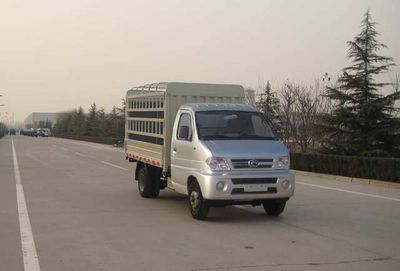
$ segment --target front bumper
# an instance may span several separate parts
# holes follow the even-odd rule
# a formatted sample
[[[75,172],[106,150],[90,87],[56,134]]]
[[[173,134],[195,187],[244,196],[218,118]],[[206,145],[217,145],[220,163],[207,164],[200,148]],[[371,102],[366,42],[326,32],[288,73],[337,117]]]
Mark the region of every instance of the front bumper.
[[[277,170],[268,172],[265,171],[261,172],[231,172],[207,174],[200,174],[202,173],[195,174],[202,191],[203,197],[208,200],[226,200],[249,201],[267,199],[289,198],[294,194],[295,184],[295,179],[293,174],[288,170],[281,171]],[[264,178],[277,179],[275,183],[267,183],[259,184],[255,183],[249,184],[234,184],[233,179],[240,179],[244,180],[249,179],[262,179]],[[216,187],[217,183],[221,181],[225,183],[225,189],[222,191],[218,191]],[[290,182],[290,186],[286,190],[282,185],[285,179]]]

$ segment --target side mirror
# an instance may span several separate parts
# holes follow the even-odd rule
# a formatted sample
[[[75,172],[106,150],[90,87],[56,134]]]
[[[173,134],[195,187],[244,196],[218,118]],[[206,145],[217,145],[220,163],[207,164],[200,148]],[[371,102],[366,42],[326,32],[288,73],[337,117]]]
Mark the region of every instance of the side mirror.
[[[179,128],[178,135],[178,139],[190,140],[189,139],[189,127],[187,126],[180,126]]]

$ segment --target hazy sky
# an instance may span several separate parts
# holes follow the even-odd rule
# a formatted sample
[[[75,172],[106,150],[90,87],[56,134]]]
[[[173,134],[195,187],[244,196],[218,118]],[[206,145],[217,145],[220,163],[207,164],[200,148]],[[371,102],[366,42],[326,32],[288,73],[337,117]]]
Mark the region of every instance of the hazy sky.
[[[6,107],[0,107],[0,112],[14,112],[16,120],[23,120],[30,112],[56,112],[75,108],[81,105],[86,110],[92,101],[108,109],[113,105],[119,105],[127,89],[133,86],[160,81],[176,81],[222,83],[237,83],[249,87],[256,87],[260,77],[277,85],[285,79],[308,82],[326,72],[335,75],[348,63],[346,56],[346,42],[358,34],[362,16],[370,7],[373,19],[379,23],[377,30],[381,33],[380,40],[390,47],[383,53],[394,58],[400,66],[400,0],[357,1],[343,0],[297,1],[237,0],[161,0],[157,1],[115,0],[0,0],[0,95],[0,104],[5,103]]]

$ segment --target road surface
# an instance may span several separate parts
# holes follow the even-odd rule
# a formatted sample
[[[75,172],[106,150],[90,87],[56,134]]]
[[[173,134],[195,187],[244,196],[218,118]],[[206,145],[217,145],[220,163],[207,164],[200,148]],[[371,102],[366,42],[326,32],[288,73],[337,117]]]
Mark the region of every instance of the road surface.
[[[380,187],[298,176],[295,195],[287,204],[287,208],[280,218],[267,217],[261,207],[229,207],[211,209],[209,221],[197,221],[191,218],[185,197],[169,191],[162,191],[158,199],[145,199],[138,196],[137,185],[133,180],[134,163],[125,162],[123,150],[104,145],[53,138],[32,138],[17,136],[0,138],[0,270],[112,270],[235,270],[239,271],[280,270],[400,270],[400,189]]]

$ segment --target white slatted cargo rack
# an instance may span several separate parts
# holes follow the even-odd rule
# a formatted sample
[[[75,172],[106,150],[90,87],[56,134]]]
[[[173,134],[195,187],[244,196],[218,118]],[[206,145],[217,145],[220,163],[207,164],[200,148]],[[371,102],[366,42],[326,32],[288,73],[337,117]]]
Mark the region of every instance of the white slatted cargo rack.
[[[164,172],[168,170],[170,163],[170,147],[173,125],[178,110],[181,105],[188,103],[244,103],[244,91],[242,86],[238,85],[190,83],[162,82],[133,88],[128,90],[126,98],[126,131],[125,136],[126,152],[126,156],[162,168]]]

